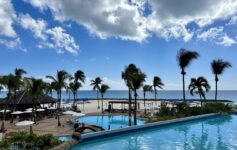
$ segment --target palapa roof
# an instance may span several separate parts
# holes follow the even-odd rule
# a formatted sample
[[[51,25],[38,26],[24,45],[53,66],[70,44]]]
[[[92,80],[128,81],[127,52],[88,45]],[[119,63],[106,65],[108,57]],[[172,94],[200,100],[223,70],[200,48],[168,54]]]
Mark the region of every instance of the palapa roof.
[[[15,95],[12,95],[9,100],[7,97],[0,101],[0,105],[6,104],[9,105],[15,105],[13,104],[20,105],[31,105],[33,104],[32,97],[27,91],[20,91],[16,93],[16,102],[15,99]],[[45,94],[41,94],[43,95],[40,95],[36,101],[35,105],[40,104],[55,103],[56,101],[55,99]]]

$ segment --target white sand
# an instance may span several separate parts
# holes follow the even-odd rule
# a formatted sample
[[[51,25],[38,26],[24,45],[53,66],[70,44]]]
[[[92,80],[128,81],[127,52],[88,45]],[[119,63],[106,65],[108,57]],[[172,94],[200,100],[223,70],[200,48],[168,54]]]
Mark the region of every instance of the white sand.
[[[77,106],[82,112],[83,113],[87,114],[90,113],[100,113],[101,111],[102,106],[101,101],[100,99],[99,101],[100,109],[98,109],[98,104],[97,100],[91,100],[84,103],[84,108],[83,110],[83,105],[82,103],[78,103]],[[159,102],[151,101],[146,101],[146,105],[154,106],[152,108],[156,106],[157,103],[157,106],[160,106],[160,102],[158,101]],[[104,100],[104,109],[108,109],[108,102],[110,101],[114,101],[112,100]],[[70,108],[71,105],[72,107],[72,101],[71,103],[63,104],[60,105],[65,108]],[[121,109],[122,107],[122,105],[120,104],[114,104],[113,107],[115,109]],[[144,110],[144,106],[143,101],[138,101],[138,102],[140,105],[140,109],[143,110]],[[128,109],[128,105],[125,105],[125,108]],[[125,100],[120,100],[123,101]]]

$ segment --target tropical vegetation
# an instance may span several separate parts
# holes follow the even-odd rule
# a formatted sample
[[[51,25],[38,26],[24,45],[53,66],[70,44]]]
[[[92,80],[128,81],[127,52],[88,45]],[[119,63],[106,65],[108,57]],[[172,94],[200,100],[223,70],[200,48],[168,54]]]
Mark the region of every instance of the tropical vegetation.
[[[19,149],[30,150],[34,149],[47,150],[56,146],[62,143],[62,142],[57,139],[56,137],[51,134],[48,134],[39,136],[34,134],[30,134],[27,132],[15,132],[9,139],[5,139],[1,142],[0,143],[0,149]]]
[[[219,76],[224,73],[224,72],[227,68],[231,67],[231,64],[227,61],[225,61],[221,59],[216,59],[218,60],[214,60],[211,62],[211,66],[212,72],[215,76],[215,100],[217,103],[217,92],[218,86]]]
[[[91,80],[91,86],[93,86],[93,91],[94,89],[97,93],[97,99],[98,107],[96,108],[100,109],[99,100],[99,89],[101,84],[103,80],[99,77],[97,77],[93,80]]]
[[[183,83],[183,98],[184,102],[186,102],[185,89],[185,79],[186,71],[185,69],[190,65],[193,60],[198,58],[199,56],[199,54],[198,53],[194,51],[190,51],[185,49],[180,49],[177,55],[177,58],[178,64],[181,70],[182,79]]]
[[[202,108],[203,99],[205,102],[206,98],[205,93],[209,91],[210,90],[210,86],[206,78],[202,77],[198,77],[197,79],[195,78],[191,78],[191,81],[189,87],[190,93],[193,97],[194,94],[199,94],[201,102],[201,106]]]
[[[106,84],[102,84],[99,89],[99,90],[101,94],[101,100],[102,104],[101,102],[102,109],[102,113],[104,113],[104,106],[103,108],[104,104],[103,102],[104,96],[104,95],[110,87]]]

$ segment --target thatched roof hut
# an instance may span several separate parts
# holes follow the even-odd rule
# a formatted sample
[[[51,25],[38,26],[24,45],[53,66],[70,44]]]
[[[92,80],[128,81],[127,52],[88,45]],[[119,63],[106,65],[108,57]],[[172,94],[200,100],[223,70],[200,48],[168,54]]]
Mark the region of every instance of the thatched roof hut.
[[[9,99],[7,97],[0,101],[0,105],[3,105],[8,104],[6,105],[11,106],[15,104],[18,106],[21,105],[33,105],[32,96],[26,91],[20,91],[15,94],[17,95],[12,95]],[[40,95],[36,101],[35,105],[45,104],[56,103],[56,100],[53,98],[45,94],[41,95]],[[16,96],[16,100],[15,101],[15,96]]]

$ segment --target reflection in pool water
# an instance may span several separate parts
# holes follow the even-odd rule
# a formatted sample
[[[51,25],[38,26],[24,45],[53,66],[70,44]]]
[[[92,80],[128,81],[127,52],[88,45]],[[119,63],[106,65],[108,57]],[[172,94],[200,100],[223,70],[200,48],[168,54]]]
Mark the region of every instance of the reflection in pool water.
[[[64,141],[63,142],[72,140],[72,136],[70,135],[60,135],[62,136],[58,136],[58,138],[60,141]]]
[[[159,150],[157,149],[165,150],[226,150],[237,150],[237,129],[236,131],[237,123],[237,115],[232,115],[230,116],[221,116],[192,121],[166,126],[161,127],[139,132],[102,139],[94,141],[82,143],[74,146],[69,150],[110,150],[112,146],[112,150]]]
[[[129,126],[128,125],[128,116],[122,115],[118,115],[114,116],[90,116],[84,117],[77,119],[77,121],[91,124],[95,125],[100,126],[107,130],[109,127],[110,125],[110,129],[115,129],[125,127]],[[139,125],[144,124],[145,121],[141,120],[137,120],[137,124]],[[132,124],[133,122],[133,117],[132,119]]]

